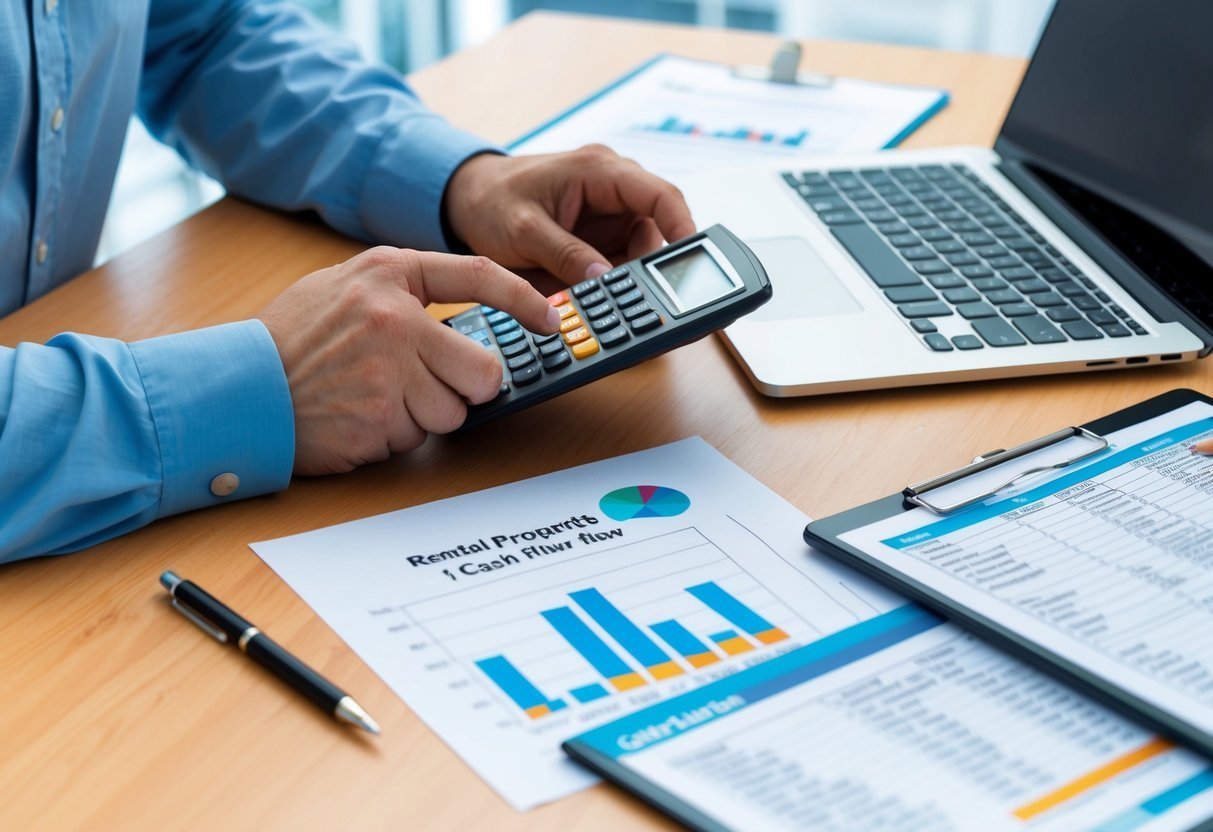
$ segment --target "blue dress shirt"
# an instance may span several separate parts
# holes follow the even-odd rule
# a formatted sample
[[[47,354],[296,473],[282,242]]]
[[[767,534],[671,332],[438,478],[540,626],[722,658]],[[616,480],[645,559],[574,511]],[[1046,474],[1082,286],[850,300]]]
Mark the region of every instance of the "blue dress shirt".
[[[361,61],[354,47],[287,4],[252,0],[122,0],[118,2],[0,0],[0,316],[30,302],[92,265],[129,117],[136,111],[152,133],[236,194],[287,210],[313,209],[335,228],[358,238],[445,251],[439,204],[447,181],[459,163],[489,147],[425,109],[396,73]],[[273,341],[259,321],[248,321],[131,343],[68,333],[46,343],[0,347],[0,561],[77,550],[170,514],[286,487],[294,456],[293,416],[288,386]]]

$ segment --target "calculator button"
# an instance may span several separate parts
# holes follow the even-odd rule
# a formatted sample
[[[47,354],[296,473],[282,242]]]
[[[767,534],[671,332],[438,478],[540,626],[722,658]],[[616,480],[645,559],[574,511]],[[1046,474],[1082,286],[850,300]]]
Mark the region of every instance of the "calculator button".
[[[569,302],[569,298],[567,292],[563,291],[560,291],[548,297],[547,299],[550,305],[557,307]]]
[[[515,356],[507,360],[506,365],[511,371],[519,369],[535,361],[536,359],[535,354],[528,351]]]
[[[610,284],[609,289],[612,295],[617,297],[636,288],[636,284],[634,279],[627,277]]]
[[[600,289],[579,298],[579,300],[583,307],[589,307],[601,303],[606,300],[606,293]]]
[[[618,326],[599,335],[599,341],[603,347],[609,348],[621,343],[629,339],[630,335],[626,328],[622,326]]]
[[[548,357],[564,351],[564,346],[560,339],[543,344],[539,349],[540,356]]]
[[[566,333],[576,329],[582,326],[583,322],[580,316],[575,315],[561,321],[560,327],[560,331]]]
[[[550,372],[561,368],[571,363],[571,359],[568,352],[562,348],[558,353],[547,356],[542,360],[542,365],[545,370]]]
[[[559,337],[559,333],[555,333],[546,335],[532,334],[531,339],[536,346],[541,346],[554,340]]]
[[[661,317],[652,311],[631,321],[630,324],[633,330],[638,333],[644,332],[659,326],[662,322]]]
[[[599,280],[591,278],[575,285],[570,289],[573,296],[579,299],[583,298],[587,294],[599,288]]]
[[[577,314],[577,308],[571,303],[567,303],[555,308],[562,319],[565,319]]]
[[[504,347],[524,339],[526,334],[521,328],[517,328],[497,337],[497,343],[499,347]]]
[[[503,395],[509,392],[510,389],[509,384],[503,381],[499,388],[498,395],[499,396]]]
[[[618,326],[620,322],[619,316],[613,314],[591,321],[591,327],[597,333],[601,333],[607,330],[612,329]]]
[[[638,288],[616,298],[617,305],[622,309],[630,306],[642,300],[644,296]]]
[[[584,316],[589,319],[594,319],[613,312],[613,306],[608,302],[603,302],[588,308],[584,309]]]
[[[492,327],[493,334],[500,336],[505,333],[516,329],[520,326],[518,322],[512,318],[508,320],[497,324]]]
[[[630,268],[626,265],[622,265],[608,272],[601,276],[601,281],[606,284],[611,284],[627,276],[630,272]]]
[[[590,338],[589,331],[583,326],[568,332],[564,333],[563,338],[567,344],[576,344]]]
[[[641,302],[629,306],[621,311],[624,318],[630,321],[652,311],[652,308],[648,302]]]
[[[541,374],[541,369],[539,363],[532,363],[518,370],[513,372],[511,378],[514,385],[520,387],[534,382],[538,380]]]
[[[579,360],[587,358],[595,354],[599,351],[599,344],[594,338],[589,338],[574,345],[573,348],[573,355]]]
[[[469,314],[460,316],[451,320],[450,324],[455,331],[459,333],[468,335],[484,326],[484,320],[479,314]]]
[[[495,325],[511,318],[510,317],[509,313],[502,311],[495,311],[488,314],[486,317],[487,322],[491,325]]]
[[[520,354],[530,349],[527,340],[523,339],[501,348],[501,353],[504,357],[509,358]]]

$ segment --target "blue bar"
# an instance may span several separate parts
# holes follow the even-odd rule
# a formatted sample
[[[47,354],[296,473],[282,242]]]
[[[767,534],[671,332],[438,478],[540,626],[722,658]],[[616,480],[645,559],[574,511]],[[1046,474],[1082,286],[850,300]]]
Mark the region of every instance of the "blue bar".
[[[1206,769],[1188,780],[1142,803],[1140,808],[1154,815],[1161,815],[1190,798],[1208,789],[1213,787],[1213,770]]]
[[[496,656],[477,661],[476,665],[514,701],[520,708],[524,710],[540,705],[551,704],[539,689],[534,686],[509,660],[502,656]]]
[[[727,640],[738,637],[738,633],[733,630],[726,630],[721,632],[710,635],[709,637],[713,642],[720,643]]]
[[[771,143],[774,139],[774,134],[769,132],[762,134],[761,141],[765,143]]]
[[[551,711],[555,712],[565,708],[567,704],[562,699],[558,699],[547,703]]]
[[[749,129],[745,128],[740,128],[733,132],[733,137],[737,139],[748,139],[750,133]]]
[[[559,632],[562,637],[593,666],[595,670],[608,679],[634,672],[632,668],[616,655],[612,649],[604,642],[567,606],[541,612],[542,616]]]
[[[676,132],[678,125],[678,118],[671,116],[659,125],[658,130],[670,132]]]
[[[785,138],[782,143],[787,146],[796,147],[800,146],[808,136],[808,130],[803,130],[798,134]]]
[[[690,587],[685,590],[726,619],[752,635],[774,629],[774,625],[741,602],[713,581]]]
[[[755,703],[881,651],[945,623],[943,618],[915,604],[907,604],[899,608],[847,628],[800,648],[684,694],[668,699],[574,738],[614,759],[711,723],[733,711]],[[629,742],[630,738],[642,736],[655,725],[668,725],[669,717],[709,707],[709,703],[726,701],[732,706],[728,710],[717,709],[706,719],[689,722],[687,727],[660,733],[661,738],[642,743]]]
[[[590,702],[610,695],[608,691],[600,684],[595,683],[586,686],[580,687],[570,690],[572,696],[582,703]]]
[[[670,660],[666,653],[639,628],[634,624],[595,588],[570,593],[570,597],[580,606],[613,638],[630,654],[644,666],[649,667],[662,664]]]
[[[688,657],[711,652],[710,648],[704,644],[688,630],[675,620],[667,620],[649,626],[655,633],[683,656]]]

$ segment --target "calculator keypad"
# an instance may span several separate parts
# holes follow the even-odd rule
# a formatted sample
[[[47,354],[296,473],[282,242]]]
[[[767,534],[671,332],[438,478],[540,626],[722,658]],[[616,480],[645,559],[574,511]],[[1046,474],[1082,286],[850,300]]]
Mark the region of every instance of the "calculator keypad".
[[[645,293],[627,266],[620,266],[597,278],[589,279],[549,296],[548,302],[558,310],[561,318],[560,333],[540,335],[527,332],[506,312],[482,305],[450,319],[453,329],[491,349],[495,346],[505,361],[507,378],[500,392],[534,383],[545,373],[557,373],[605,350],[610,350],[662,325],[664,321],[645,298]]]

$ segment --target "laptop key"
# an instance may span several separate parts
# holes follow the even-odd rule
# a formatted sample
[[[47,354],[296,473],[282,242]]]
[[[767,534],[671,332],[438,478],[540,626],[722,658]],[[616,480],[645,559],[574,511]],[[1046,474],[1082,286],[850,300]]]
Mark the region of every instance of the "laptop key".
[[[884,289],[897,286],[912,286],[921,284],[922,280],[886,245],[882,238],[866,225],[838,225],[831,228],[831,232],[879,288]]]
[[[1069,337],[1075,340],[1092,340],[1102,338],[1103,336],[1096,327],[1087,321],[1083,320],[1075,320],[1062,323],[1062,328]]]
[[[896,304],[938,300],[938,295],[923,283],[916,286],[892,287],[884,291],[889,300]]]
[[[1094,323],[1102,326],[1107,325],[1116,324],[1118,320],[1109,312],[1101,308],[1088,312],[1087,317]]]
[[[1050,291],[1049,285],[1035,278],[1025,280],[1021,280],[1014,283],[1016,289],[1025,294],[1045,293]]]
[[[819,215],[820,219],[829,226],[846,225],[850,224],[861,223],[862,219],[857,213],[848,210],[846,211],[831,211]]]
[[[953,315],[952,309],[947,304],[937,301],[921,302],[909,303],[898,306],[899,312],[907,319],[935,317],[943,317]]]
[[[992,277],[994,273],[990,268],[982,265],[968,265],[960,268],[960,273],[966,277],[974,280],[979,279],[997,279]],[[999,281],[1003,286],[1006,283]]]
[[[1114,323],[1112,324],[1101,327],[1105,333],[1111,337],[1117,338],[1122,337],[1126,337],[1130,335],[1129,329],[1118,323]]]
[[[1054,308],[1048,309],[1046,313],[1050,320],[1057,322],[1066,322],[1082,320],[1082,315],[1076,310],[1068,306]]]
[[[992,317],[997,315],[995,309],[985,302],[977,302],[973,303],[965,303],[957,305],[956,309],[959,314],[967,320]]]
[[[972,280],[972,285],[981,292],[989,292],[1006,289],[1009,284],[997,277],[988,276],[986,277],[979,277]],[[961,269],[961,273],[969,277],[973,276],[965,273],[965,269]]]
[[[940,254],[948,254],[965,252],[964,246],[957,240],[950,238],[932,243],[932,247]]]
[[[898,248],[921,246],[921,240],[916,234],[910,233],[905,233],[901,234],[896,234],[888,237],[888,243]]]
[[[999,318],[983,318],[972,321],[973,328],[986,343],[993,347],[1002,347],[1023,345],[1026,343],[1024,339],[1010,324]]]
[[[952,342],[957,349],[964,350],[970,350],[984,348],[982,341],[975,336],[966,334],[952,337]]]
[[[1014,318],[1012,323],[1034,344],[1052,343],[1063,342],[1067,340],[1065,335],[1044,317],[1039,315]]]
[[[900,252],[901,256],[908,260],[914,261],[938,259],[936,253],[930,246],[915,246],[902,249]]]
[[[900,222],[890,222],[886,223],[876,223],[876,229],[886,236],[909,234],[913,233],[909,226]]]
[[[920,274],[925,275],[931,275],[947,273],[951,273],[951,269],[944,261],[935,259],[920,261],[913,264],[914,270]]]
[[[957,275],[951,272],[947,273],[928,276],[927,280],[931,285],[940,290],[958,288],[966,285],[964,279]]]
[[[1011,318],[1018,317],[1031,316],[1037,314],[1037,309],[1030,304],[1026,303],[1005,304],[998,308],[1004,316]]]
[[[1012,303],[1023,303],[1023,297],[1017,292],[1011,289],[1000,289],[986,292],[986,300],[991,303],[998,305],[1002,305]]]
[[[1085,311],[1099,310],[1101,308],[1099,303],[1092,296],[1085,294],[1080,295],[1076,295],[1070,298],[1072,304],[1080,310]]]
[[[924,336],[924,341],[931,350],[936,351],[952,351],[953,347],[948,338],[938,333],[932,333]]]
[[[911,327],[917,332],[925,334],[938,331],[936,325],[928,319],[912,319],[910,322]]]
[[[840,197],[836,198],[825,198],[811,199],[808,204],[811,209],[818,213],[849,210],[847,201]]]
[[[967,287],[961,287],[953,289],[945,290],[943,293],[944,299],[953,304],[965,304],[980,301],[981,297],[974,289]]]
[[[1063,297],[1054,292],[1044,292],[1035,294],[1030,296],[1030,300],[1037,306],[1043,308],[1062,306],[1068,305]]]
[[[978,265],[979,261],[976,256],[966,251],[962,251],[955,253],[949,253],[945,255],[945,260],[954,267],[962,267],[972,265]]]
[[[1018,266],[1015,267],[1000,269],[1000,274],[1006,279],[1013,281],[1031,279],[1037,277],[1035,271],[1026,267]]]

